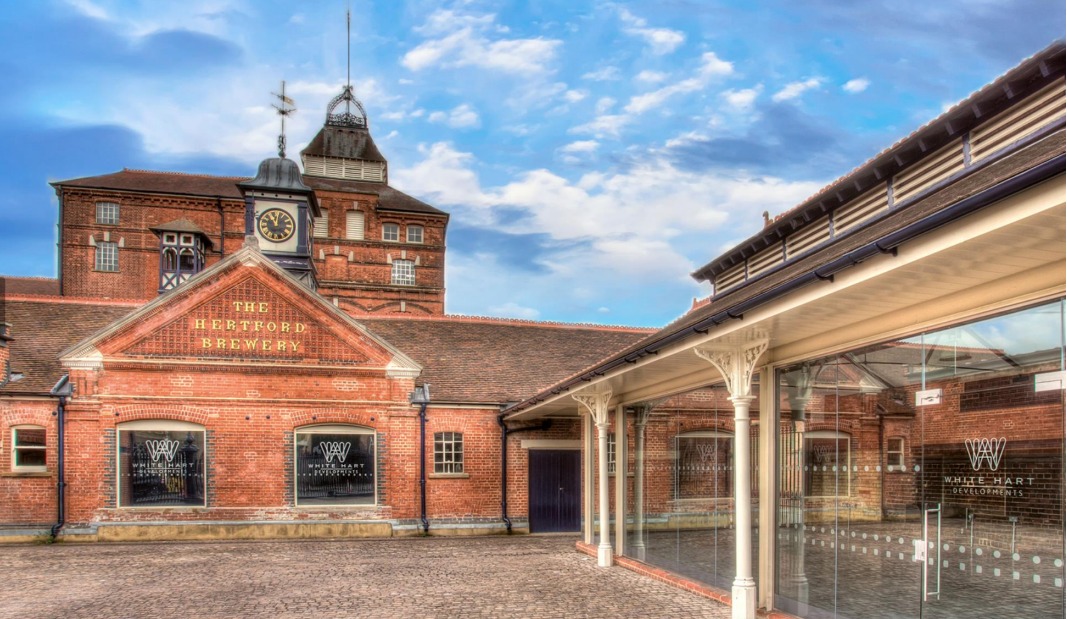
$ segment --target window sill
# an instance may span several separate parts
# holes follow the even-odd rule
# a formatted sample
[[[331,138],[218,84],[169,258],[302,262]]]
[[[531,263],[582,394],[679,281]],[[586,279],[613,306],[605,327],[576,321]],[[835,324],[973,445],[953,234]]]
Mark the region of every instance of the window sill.
[[[52,472],[45,470],[18,470],[16,471],[4,472],[0,473],[0,477],[25,478],[43,478],[52,477]]]
[[[428,479],[466,479],[471,476],[467,473],[432,473],[428,475]]]
[[[101,273],[114,273],[116,274],[120,272],[119,270],[108,270],[94,269],[91,271]]]

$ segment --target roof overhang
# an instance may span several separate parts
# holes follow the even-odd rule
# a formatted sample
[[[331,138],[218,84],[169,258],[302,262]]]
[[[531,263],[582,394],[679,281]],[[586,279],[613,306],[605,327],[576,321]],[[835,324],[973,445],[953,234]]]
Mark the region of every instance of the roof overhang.
[[[768,335],[771,345],[759,364],[777,365],[832,353],[1023,306],[1064,296],[1067,226],[1065,213],[1064,160],[1062,155],[1047,163],[1050,170],[1058,170],[989,205],[894,246],[892,251],[875,253],[825,279],[813,278],[797,287],[779,286],[785,292],[738,313],[724,307],[724,322],[706,325],[706,334],[693,329],[652,338],[644,350],[614,357],[507,410],[507,420],[581,414],[572,394],[612,391],[611,406],[636,404],[723,382],[715,368],[692,352],[700,346],[735,345],[755,331]]]

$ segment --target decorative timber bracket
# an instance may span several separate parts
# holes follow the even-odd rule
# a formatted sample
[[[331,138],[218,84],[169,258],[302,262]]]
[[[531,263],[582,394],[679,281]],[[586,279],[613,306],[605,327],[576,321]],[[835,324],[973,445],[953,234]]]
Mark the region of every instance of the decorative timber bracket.
[[[694,348],[694,353],[701,358],[712,364],[722,375],[731,398],[746,397],[752,397],[751,390],[751,381],[758,361],[769,346],[769,340],[764,333],[754,333],[737,345],[724,345],[702,346]]]
[[[588,410],[597,426],[606,426],[609,422],[609,411],[608,404],[613,396],[610,390],[605,392],[588,394],[582,393],[576,394],[572,394],[572,398],[577,401]]]

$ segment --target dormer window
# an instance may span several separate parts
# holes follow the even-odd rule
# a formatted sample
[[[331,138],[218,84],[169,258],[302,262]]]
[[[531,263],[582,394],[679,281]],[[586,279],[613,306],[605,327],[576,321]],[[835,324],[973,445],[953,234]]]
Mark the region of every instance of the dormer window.
[[[400,238],[400,228],[398,224],[392,223],[384,223],[382,230],[382,240],[390,242],[399,242]]]
[[[160,293],[176,287],[204,269],[208,242],[202,232],[191,230],[194,226],[187,220],[180,220],[154,229],[160,235]],[[175,230],[167,230],[168,227],[179,229]]]
[[[96,224],[117,225],[119,222],[119,204],[112,202],[98,202],[96,205]]]

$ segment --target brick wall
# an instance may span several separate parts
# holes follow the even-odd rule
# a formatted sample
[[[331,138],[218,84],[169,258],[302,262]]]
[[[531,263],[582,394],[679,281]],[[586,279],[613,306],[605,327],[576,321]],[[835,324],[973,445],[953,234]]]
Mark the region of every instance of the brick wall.
[[[0,480],[0,524],[18,526],[43,526],[55,523],[57,516],[56,490],[57,478],[56,466],[57,456],[55,402],[48,400],[28,400],[22,401],[5,399],[0,401]],[[44,427],[46,435],[46,472],[13,472],[12,427],[23,425]]]

